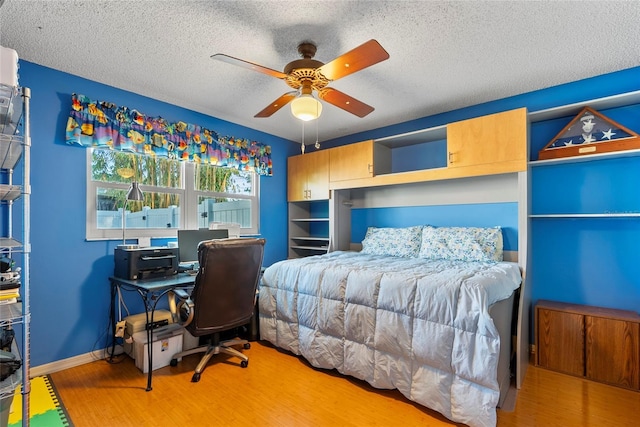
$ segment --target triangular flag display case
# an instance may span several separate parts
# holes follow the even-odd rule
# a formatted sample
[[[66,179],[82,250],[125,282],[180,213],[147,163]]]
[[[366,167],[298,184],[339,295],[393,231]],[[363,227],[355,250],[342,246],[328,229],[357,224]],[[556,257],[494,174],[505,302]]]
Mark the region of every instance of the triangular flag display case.
[[[634,132],[608,118],[589,107],[585,107],[574,119],[539,152],[538,160],[542,160],[585,155],[608,152],[621,151],[640,148],[640,137]]]

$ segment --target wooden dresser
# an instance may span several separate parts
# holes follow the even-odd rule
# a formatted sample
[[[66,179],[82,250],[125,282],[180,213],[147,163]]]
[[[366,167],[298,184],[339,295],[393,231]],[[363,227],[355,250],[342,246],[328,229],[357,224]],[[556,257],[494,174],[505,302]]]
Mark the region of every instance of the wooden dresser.
[[[538,366],[600,382],[635,390],[640,390],[640,316],[636,312],[540,300],[536,306],[535,313],[537,360]]]

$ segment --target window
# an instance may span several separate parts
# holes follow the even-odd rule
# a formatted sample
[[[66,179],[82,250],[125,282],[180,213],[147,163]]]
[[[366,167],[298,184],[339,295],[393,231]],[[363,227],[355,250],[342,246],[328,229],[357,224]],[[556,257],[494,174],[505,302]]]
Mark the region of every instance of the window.
[[[87,150],[87,211],[86,240],[94,240],[148,237],[175,237],[177,228],[186,229],[208,228],[211,222],[232,222],[241,224],[241,234],[259,234],[259,179],[255,173],[152,156],[145,156],[124,152],[94,148]],[[138,182],[144,195],[143,201],[125,201],[126,195],[132,181]],[[124,218],[126,222],[123,236],[123,206],[125,214]]]

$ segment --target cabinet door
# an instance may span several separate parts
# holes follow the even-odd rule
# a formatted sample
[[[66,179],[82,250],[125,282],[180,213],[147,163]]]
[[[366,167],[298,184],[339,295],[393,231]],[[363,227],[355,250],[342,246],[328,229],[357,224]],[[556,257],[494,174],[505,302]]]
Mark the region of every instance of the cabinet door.
[[[307,181],[307,200],[324,200],[329,199],[329,154],[327,149],[314,152],[303,155],[304,161],[304,167],[306,171]]]
[[[537,330],[538,364],[543,367],[578,376],[584,376],[585,371],[584,350],[584,316],[580,314],[569,313],[537,307]]]
[[[330,181],[341,181],[346,180],[372,177],[374,168],[374,145],[372,140],[363,142],[336,147],[329,150],[330,154]]]
[[[288,201],[325,200],[329,198],[329,157],[328,150],[322,150],[306,154],[289,157],[287,162],[288,178]]]
[[[640,386],[639,360],[640,356],[639,324],[627,321],[590,316],[586,316],[586,374],[587,378],[638,390]]]
[[[448,124],[447,127],[448,167],[458,167],[486,165],[490,174],[492,165],[513,161],[518,170],[526,170],[527,148],[527,117],[525,108],[518,109]]]
[[[306,197],[307,183],[306,170],[302,155],[288,157],[287,163],[288,181],[288,201],[303,201]]]

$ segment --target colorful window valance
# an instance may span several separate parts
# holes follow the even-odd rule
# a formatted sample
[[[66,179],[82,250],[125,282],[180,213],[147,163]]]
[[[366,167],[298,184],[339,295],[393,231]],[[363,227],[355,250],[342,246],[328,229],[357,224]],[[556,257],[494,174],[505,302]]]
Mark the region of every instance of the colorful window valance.
[[[148,117],[138,111],[124,107],[118,107],[111,103],[92,100],[82,95],[72,94],[72,105],[66,129],[66,140],[68,144],[76,144],[86,147],[101,147],[147,155],[159,156],[255,172],[261,175],[272,175],[271,147],[255,141],[227,136],[220,136],[216,132],[197,125],[181,122],[171,123],[160,117]]]

